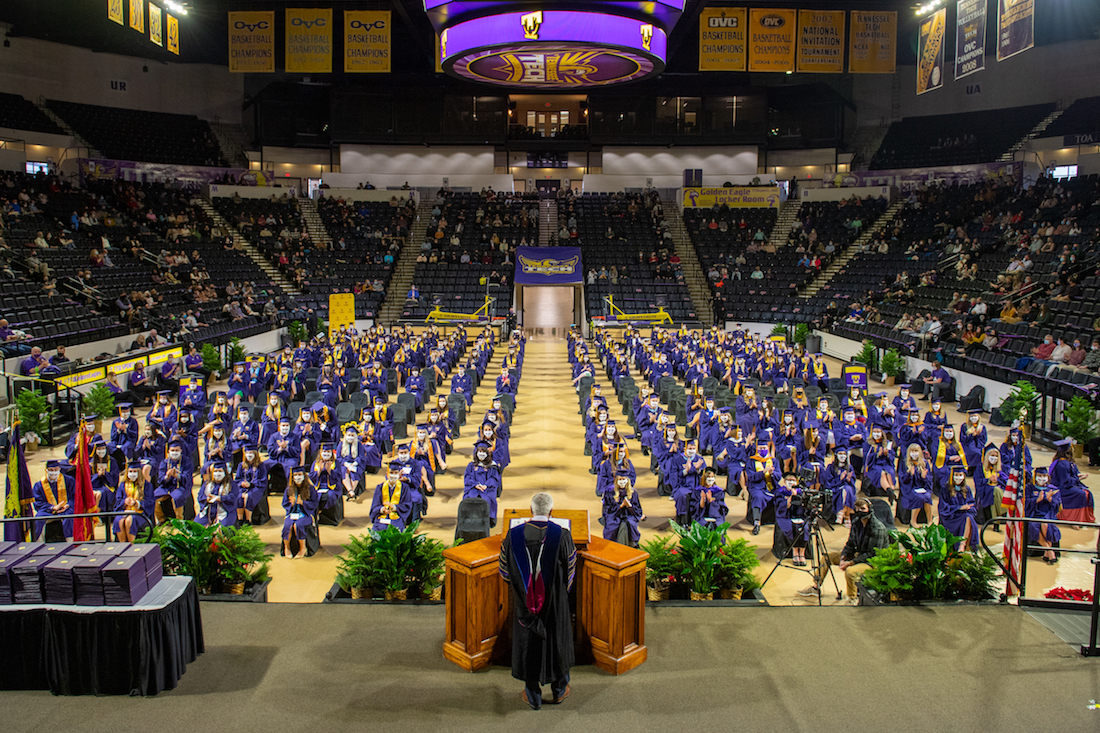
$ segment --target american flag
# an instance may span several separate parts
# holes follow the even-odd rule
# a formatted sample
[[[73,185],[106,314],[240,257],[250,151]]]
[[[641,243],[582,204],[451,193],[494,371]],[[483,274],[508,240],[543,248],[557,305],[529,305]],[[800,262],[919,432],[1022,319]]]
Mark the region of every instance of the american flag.
[[[1005,541],[1004,546],[1005,560],[1009,575],[1006,579],[1006,596],[1016,595],[1019,590],[1018,584],[1021,574],[1025,533],[1023,522],[1007,522],[1005,529]],[[1003,494],[1002,505],[1007,508],[1009,517],[1024,517],[1025,478],[1023,474],[1022,462],[1024,448],[1022,443],[1015,452],[1015,455],[1009,467],[1007,479]]]

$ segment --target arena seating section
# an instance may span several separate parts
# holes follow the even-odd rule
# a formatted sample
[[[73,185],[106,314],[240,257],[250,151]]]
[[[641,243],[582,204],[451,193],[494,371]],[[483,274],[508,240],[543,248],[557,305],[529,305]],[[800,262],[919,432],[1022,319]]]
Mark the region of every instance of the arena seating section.
[[[504,200],[489,201],[478,192],[457,192],[446,197],[439,209],[446,226],[441,228],[435,216],[426,229],[425,243],[411,242],[410,246],[428,247],[438,255],[439,262],[417,263],[413,281],[421,295],[419,302],[407,301],[401,319],[423,320],[434,306],[438,305],[446,312],[473,313],[484,304],[486,292],[494,299],[493,314],[498,317],[505,316],[512,305],[514,265],[504,263],[505,253],[491,243],[494,236],[509,243],[530,245],[538,243],[538,201],[533,197],[510,197]],[[457,246],[449,244],[459,221],[464,221]],[[469,254],[471,262],[463,263],[459,260],[464,252]],[[477,214],[480,209],[484,214],[482,226],[477,224]],[[525,226],[522,222],[523,211],[530,212]],[[502,224],[499,228],[492,225],[499,214]],[[511,217],[511,224],[505,224],[506,217]],[[443,236],[435,238],[440,230]]]
[[[47,105],[94,148],[107,158],[182,165],[223,166],[227,164],[209,124],[195,116],[143,111],[48,100]]]
[[[869,165],[873,170],[994,162],[1055,109],[1053,103],[1023,107],[944,115],[908,117],[892,124]]]
[[[61,135],[67,134],[60,127],[36,106],[31,102],[19,95],[4,93],[0,93],[0,127],[21,130],[35,131]]]
[[[568,222],[569,213],[576,214],[584,271],[616,268],[620,278],[617,284],[608,279],[597,279],[594,285],[586,284],[586,314],[590,317],[606,316],[605,296],[612,295],[615,305],[627,313],[649,313],[663,306],[676,322],[699,321],[686,284],[675,277],[677,268],[670,263],[671,245],[664,243],[649,209],[641,203],[641,194],[631,194],[638,209],[635,214],[629,211],[630,197],[607,193],[586,193],[573,202],[574,212],[570,212],[568,201],[558,203],[559,218]],[[612,229],[613,239],[607,237],[608,228]],[[649,262],[655,253],[659,262]]]
[[[1077,100],[1072,104],[1042,133],[1042,137],[1058,137],[1078,133],[1095,133],[1100,131],[1100,97],[1091,97]]]

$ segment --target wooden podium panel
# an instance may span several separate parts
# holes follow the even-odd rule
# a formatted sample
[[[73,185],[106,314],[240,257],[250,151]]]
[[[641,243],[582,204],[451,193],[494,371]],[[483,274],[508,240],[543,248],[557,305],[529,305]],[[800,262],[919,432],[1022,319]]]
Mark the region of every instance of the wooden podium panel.
[[[570,520],[570,532],[578,552],[587,547],[590,541],[589,520],[588,510],[553,509],[552,514],[553,518]],[[519,518],[529,519],[532,515],[530,508],[520,509],[511,508],[502,510],[500,523],[498,525],[501,529],[501,534],[506,535],[512,519]]]
[[[590,652],[595,665],[614,675],[622,674],[642,664],[648,658],[645,643],[645,606],[646,596],[645,571],[648,553],[594,536],[585,552],[579,552],[580,564],[577,610],[577,636],[581,649]]]
[[[644,662],[647,657],[644,635],[646,552],[588,535],[587,511],[573,511],[555,511],[553,515],[571,519],[571,532],[578,547],[578,558],[573,592],[576,602],[574,640],[578,664],[589,660],[613,675],[623,674]],[[445,657],[464,669],[473,672],[495,663],[510,665],[510,588],[499,575],[499,554],[507,532],[445,550],[446,629],[443,650]],[[512,516],[525,516],[522,511],[506,510],[502,522],[506,529]]]

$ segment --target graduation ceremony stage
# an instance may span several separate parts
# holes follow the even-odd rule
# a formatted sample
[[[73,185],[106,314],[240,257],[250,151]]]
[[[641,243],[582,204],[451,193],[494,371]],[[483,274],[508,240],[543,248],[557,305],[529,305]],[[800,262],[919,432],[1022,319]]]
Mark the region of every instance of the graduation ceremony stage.
[[[102,697],[52,697],[48,692],[8,692],[0,695],[5,709],[5,731],[117,731],[121,720],[142,721],[162,733],[192,731],[213,724],[214,730],[338,732],[387,729],[431,733],[447,731],[590,730],[613,733],[664,729],[802,731],[1096,731],[1100,712],[1087,706],[1100,694],[1100,662],[1084,658],[1019,608],[648,608],[647,618],[648,663],[615,678],[590,665],[573,668],[573,693],[564,704],[532,712],[518,699],[522,686],[500,665],[474,675],[458,669],[442,657],[443,607],[202,603],[206,652],[188,667],[177,688],[150,698]]]

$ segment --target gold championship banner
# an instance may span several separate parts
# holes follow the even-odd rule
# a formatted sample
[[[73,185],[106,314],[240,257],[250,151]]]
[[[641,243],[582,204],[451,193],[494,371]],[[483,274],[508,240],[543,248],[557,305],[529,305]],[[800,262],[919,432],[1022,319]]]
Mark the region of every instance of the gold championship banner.
[[[797,72],[802,73],[843,73],[844,67],[845,27],[846,11],[824,10],[798,10],[798,31]]]
[[[329,301],[329,314],[328,325],[330,342],[341,326],[352,326],[355,322],[355,297],[353,293],[344,293],[340,294],[330,294]]]
[[[108,19],[118,24],[125,26],[125,19],[124,0],[108,0]]]
[[[145,21],[144,0],[129,0],[129,23],[130,27],[144,34],[145,26]]]
[[[749,52],[748,71],[753,72],[781,72],[794,71],[796,50],[796,32],[795,9],[750,9],[749,14]]]
[[[848,72],[853,73],[876,74],[893,74],[896,70],[897,40],[897,13],[892,11],[851,11]]]
[[[151,3],[149,5],[149,40],[159,46],[163,46],[162,12],[161,8]]]
[[[237,11],[229,13],[229,71],[239,73],[270,73],[275,71],[274,58],[274,11]]]
[[[285,70],[290,73],[332,73],[332,8],[323,9],[315,8],[300,9],[286,8]]]
[[[344,41],[344,72],[349,73],[389,73],[391,69],[391,11],[344,11],[345,34]]]
[[[699,26],[699,71],[745,71],[747,67],[747,45],[746,41],[747,13],[746,8],[707,8],[700,13]]]
[[[778,188],[746,187],[726,187],[721,188],[683,188],[683,208],[711,208],[717,205],[726,205],[732,208],[773,208],[778,209],[781,203]]]
[[[946,24],[946,8],[942,8],[921,23],[918,44],[918,60],[916,93],[920,95],[943,86],[943,77],[944,43]]]
[[[175,55],[179,55],[179,26],[178,19],[170,14],[166,14],[166,46],[169,51]]]

